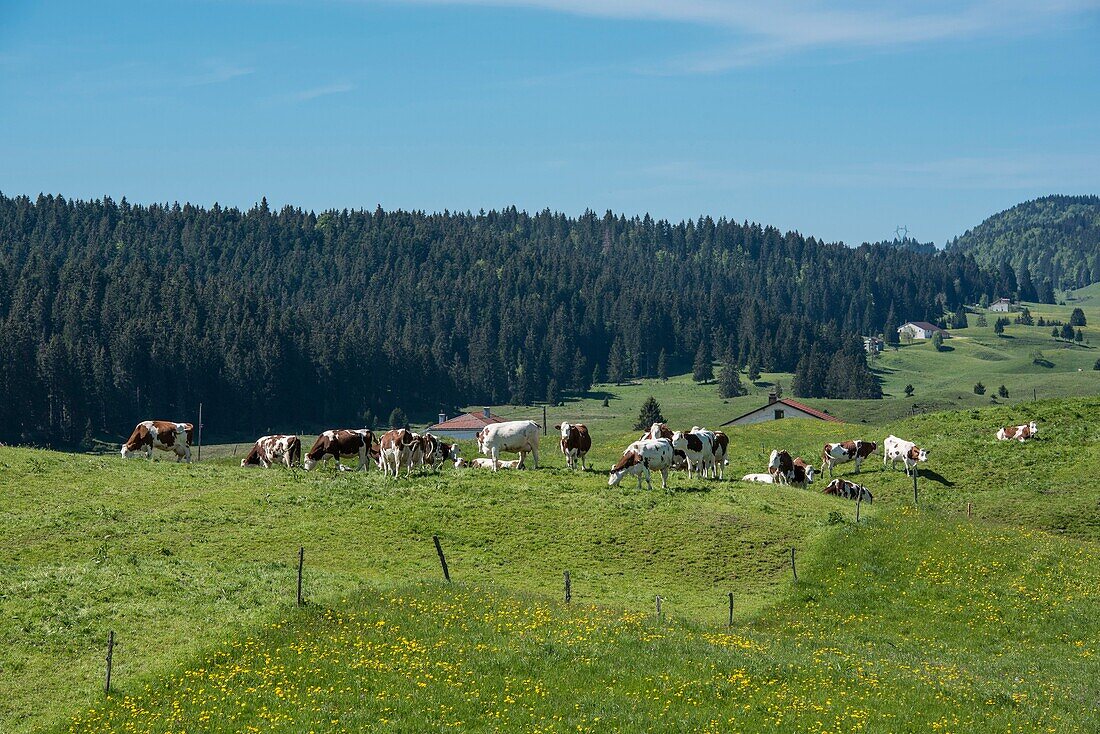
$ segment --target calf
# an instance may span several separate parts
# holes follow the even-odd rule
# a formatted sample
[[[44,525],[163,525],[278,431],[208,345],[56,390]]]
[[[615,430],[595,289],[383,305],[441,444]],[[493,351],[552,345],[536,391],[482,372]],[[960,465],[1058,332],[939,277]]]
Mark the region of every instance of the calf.
[[[191,447],[193,428],[192,423],[182,423],[154,420],[146,420],[137,425],[121,450],[122,457],[126,459],[143,453],[147,459],[152,459],[153,449],[173,452],[177,457],[177,463],[181,461],[191,463]]]
[[[823,493],[845,498],[845,499],[865,501],[869,503],[873,503],[873,496],[864,486],[837,477],[824,488]]]
[[[692,475],[693,468],[698,476],[705,477],[714,460],[713,447],[713,433],[704,430],[687,432],[674,432],[671,443],[673,449],[677,451],[683,451],[686,457],[689,479]]]
[[[560,448],[567,461],[567,466],[575,471],[578,459],[582,469],[586,471],[585,458],[592,445],[591,438],[586,426],[582,424],[575,424],[563,423],[554,427],[561,432]]]
[[[915,471],[918,463],[927,461],[929,451],[919,447],[912,442],[901,439],[891,434],[884,441],[884,467],[889,463],[892,468],[896,468],[896,462],[902,459],[907,475],[911,475],[911,471]]]
[[[469,462],[469,466],[474,468],[493,469],[522,469],[523,465],[522,460],[499,460],[494,462],[491,458],[478,457],[473,459]]]
[[[1006,427],[1000,428],[996,434],[996,438],[1001,441],[1012,440],[1017,440],[1022,443],[1035,436],[1037,432],[1037,425],[1035,421],[1031,421],[1029,424],[1023,425]]]
[[[665,439],[642,439],[630,445],[621,458],[611,469],[608,484],[612,487],[616,487],[627,474],[638,476],[638,489],[642,488],[642,479],[645,478],[648,488],[652,491],[651,470],[660,470],[662,478],[662,488],[667,489],[668,471],[672,467],[674,455],[671,442]]]
[[[262,437],[256,441],[250,452],[241,462],[241,467],[257,466],[268,468],[278,461],[289,468],[301,462],[301,441],[297,435],[271,435]]]
[[[841,442],[825,444],[822,453],[822,463],[821,470],[823,474],[827,468],[831,477],[834,466],[851,461],[855,461],[855,473],[859,473],[862,462],[876,450],[878,446],[877,442],[860,440],[850,440]]]
[[[366,470],[368,465],[367,461],[375,436],[369,429],[330,429],[321,433],[305,456],[303,467],[306,471],[311,471],[320,462],[326,465],[330,458],[335,459],[337,470],[342,470],[341,458],[358,457],[359,462],[356,470]]]

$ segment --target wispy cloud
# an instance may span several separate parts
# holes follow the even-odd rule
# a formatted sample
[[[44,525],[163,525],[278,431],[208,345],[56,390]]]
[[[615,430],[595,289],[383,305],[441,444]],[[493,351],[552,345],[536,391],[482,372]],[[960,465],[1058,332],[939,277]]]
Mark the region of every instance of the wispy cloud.
[[[203,67],[183,76],[180,81],[181,86],[202,86],[227,82],[237,78],[253,74],[256,70],[252,67],[216,62],[207,62]]]
[[[299,102],[304,102],[326,96],[350,92],[355,88],[353,84],[341,82],[319,86],[300,91],[289,96],[290,101]]]
[[[710,72],[759,63],[798,52],[819,49],[845,50],[897,48],[926,42],[970,38],[999,33],[1031,32],[1100,7],[1100,0],[963,0],[899,0],[890,3],[873,0],[847,0],[843,2],[785,0],[402,0],[412,4],[454,4],[503,7],[521,7],[593,17],[682,23],[716,28],[729,34],[728,42],[673,63],[673,71]]]

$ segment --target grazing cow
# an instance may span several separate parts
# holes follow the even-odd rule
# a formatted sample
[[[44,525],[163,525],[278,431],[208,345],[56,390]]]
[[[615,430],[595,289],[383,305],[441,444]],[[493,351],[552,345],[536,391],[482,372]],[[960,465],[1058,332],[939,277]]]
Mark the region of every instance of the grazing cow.
[[[1010,440],[1017,440],[1022,443],[1035,436],[1037,432],[1037,425],[1035,421],[1031,421],[1030,424],[1000,428],[996,434],[996,438],[1003,441]]]
[[[855,461],[855,473],[859,473],[862,462],[876,450],[878,446],[877,442],[860,440],[856,439],[835,443],[825,443],[822,453],[822,474],[828,469],[831,478],[834,466],[851,461]]]
[[[793,472],[794,464],[791,455],[785,450],[773,450],[769,458],[768,473],[774,477],[777,484],[788,484]]]
[[[674,450],[684,452],[686,459],[689,479],[691,477],[693,469],[698,476],[705,477],[714,460],[713,447],[713,440],[714,434],[709,431],[701,430],[686,433],[678,431],[674,433],[671,443]]]
[[[617,463],[611,468],[608,485],[615,488],[628,473],[638,477],[638,488],[641,489],[643,476],[649,488],[652,491],[651,470],[660,470],[662,478],[662,488],[667,489],[668,472],[672,466],[674,457],[672,445],[667,439],[642,439],[631,444]]]
[[[531,420],[521,420],[490,424],[476,434],[477,445],[480,453],[489,457],[498,463],[501,452],[519,452],[521,465],[525,459],[528,452],[533,455],[533,468],[538,469],[539,425]]]
[[[575,470],[579,459],[582,470],[587,470],[585,463],[585,456],[591,448],[591,438],[586,426],[582,424],[575,424],[563,423],[554,427],[561,432],[560,448],[566,458],[568,467]]]
[[[412,466],[419,456],[422,460],[423,454],[419,436],[410,430],[402,428],[388,431],[381,438],[379,442],[380,450],[380,462],[383,472],[388,476],[392,467],[393,478],[397,479],[402,463],[406,468],[406,477],[411,475]]]
[[[177,457],[177,463],[181,461],[191,462],[191,447],[193,432],[193,424],[153,420],[139,422],[121,450],[122,458],[128,458],[141,454],[151,460],[154,448],[175,453]]]
[[[277,462],[282,463],[288,468],[301,462],[301,441],[297,435],[280,435],[261,436],[255,443],[250,452],[241,462],[241,467],[256,466],[268,468]]]
[[[824,488],[823,493],[840,497],[852,500],[861,500],[869,503],[873,503],[873,496],[864,486],[839,478],[833,480]]]
[[[414,464],[420,465],[427,464],[433,469],[438,469],[447,461],[458,457],[458,448],[456,444],[449,444],[442,441],[437,437],[429,433],[418,436],[418,450],[414,454]]]
[[[796,484],[802,486],[813,483],[815,472],[813,465],[805,461],[800,457],[793,459],[793,469],[789,479],[792,485]]]
[[[766,473],[752,473],[744,476],[741,481],[765,484],[775,484],[775,478],[772,474]]]
[[[305,457],[303,468],[309,472],[320,462],[326,465],[330,458],[335,459],[337,471],[345,469],[340,462],[341,458],[358,457],[359,463],[356,470],[366,470],[368,466],[367,460],[374,442],[374,435],[369,429],[329,429],[320,434]]]
[[[929,451],[919,447],[912,442],[901,439],[891,434],[884,441],[884,467],[889,463],[892,468],[896,468],[897,461],[902,460],[904,464],[907,476],[911,474],[911,470],[915,472],[918,463],[927,461]]]

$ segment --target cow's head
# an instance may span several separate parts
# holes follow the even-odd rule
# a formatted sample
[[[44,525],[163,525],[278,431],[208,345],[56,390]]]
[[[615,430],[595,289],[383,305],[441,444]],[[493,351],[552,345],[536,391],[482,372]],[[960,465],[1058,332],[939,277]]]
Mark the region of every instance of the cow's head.
[[[572,425],[568,423],[563,423],[554,427],[560,431],[561,437],[564,441],[570,437],[570,433],[572,429]]]
[[[618,485],[627,473],[632,473],[632,469],[641,464],[641,456],[637,451],[628,450],[612,468],[610,472],[608,485],[613,488]]]
[[[1035,421],[1031,421],[1028,425],[1029,430],[1031,435],[1034,436],[1037,432],[1037,424]]]
[[[808,465],[805,469],[805,480],[808,485],[814,483],[815,469],[812,465]]]
[[[908,455],[911,460],[919,462],[926,462],[928,457],[929,451],[928,449],[921,448],[917,446],[913,446],[910,450]]]

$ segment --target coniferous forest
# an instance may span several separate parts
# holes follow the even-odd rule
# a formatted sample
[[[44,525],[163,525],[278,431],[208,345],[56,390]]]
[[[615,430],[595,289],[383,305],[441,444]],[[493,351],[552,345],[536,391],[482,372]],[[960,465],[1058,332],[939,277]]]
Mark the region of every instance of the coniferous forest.
[[[676,223],[588,212],[576,218],[546,210],[532,215],[512,208],[482,213],[270,210],[265,201],[249,210],[179,205],[136,206],[123,201],[0,196],[0,440],[63,444],[126,434],[141,419],[195,420],[200,400],[210,438],[248,436],[271,429],[307,430],[336,425],[377,425],[395,406],[424,419],[469,403],[536,402],[550,391],[587,391],[594,378],[656,375],[662,349],[671,369],[688,369],[704,340],[712,358],[767,371],[796,371],[795,393],[808,396],[877,397],[882,395],[858,348],[857,334],[889,332],[905,320],[941,320],[945,312],[1005,290],[1008,274],[984,271],[964,253],[923,254],[881,245],[850,248],[759,225],[707,218]]]

